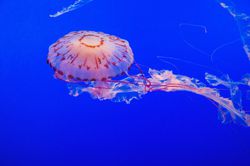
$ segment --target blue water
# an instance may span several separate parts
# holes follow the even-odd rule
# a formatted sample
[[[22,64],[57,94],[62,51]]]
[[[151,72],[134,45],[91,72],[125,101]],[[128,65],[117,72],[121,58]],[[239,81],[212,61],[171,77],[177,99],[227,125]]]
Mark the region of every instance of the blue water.
[[[148,94],[138,101],[133,101],[130,105],[108,101],[101,101],[93,100],[87,93],[76,98],[68,95],[68,90],[65,82],[53,79],[53,72],[46,62],[48,47],[59,38],[71,31],[82,30],[94,30],[116,35],[128,40],[134,52],[136,61],[141,64],[158,69],[169,69],[178,74],[187,75],[204,81],[204,73],[209,72],[219,76],[223,73],[228,74],[235,80],[239,80],[243,74],[249,72],[249,62],[243,50],[238,29],[232,17],[213,0],[168,1],[164,0],[155,1],[115,0],[96,0],[79,9],[56,18],[48,18],[49,15],[68,5],[74,1],[45,0],[41,1],[28,0],[20,1],[0,0],[0,18],[1,22],[0,33],[0,84],[1,90],[0,101],[0,166],[105,166],[202,166],[206,165],[221,166],[250,166],[250,129],[234,124],[222,124],[217,118],[217,107],[204,97],[185,92],[166,93],[158,92]],[[187,43],[205,52],[210,53],[219,45],[237,40],[231,44],[218,50],[211,61],[210,57],[191,47]],[[161,61],[156,56],[167,56],[193,62],[189,63],[179,60],[169,60],[173,65]],[[240,0],[237,6],[250,13],[248,0]],[[201,28],[193,25],[207,26],[207,33]],[[207,67],[203,67],[194,64],[200,64]]]

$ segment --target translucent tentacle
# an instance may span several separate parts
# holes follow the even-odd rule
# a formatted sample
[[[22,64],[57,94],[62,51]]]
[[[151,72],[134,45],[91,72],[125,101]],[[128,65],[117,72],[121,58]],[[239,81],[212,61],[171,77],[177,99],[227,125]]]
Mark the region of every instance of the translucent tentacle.
[[[59,11],[54,14],[48,15],[51,17],[57,17],[61,15],[77,9],[83,6],[92,1],[93,0],[76,0],[74,3],[67,7],[66,7]]]
[[[166,71],[164,70],[160,71],[154,70],[150,71],[152,77],[153,78],[149,80],[155,83],[151,83],[154,84],[158,82],[159,87],[158,88],[163,90],[164,91],[168,92],[177,91],[187,91],[195,93],[204,96],[213,101],[219,104],[222,109],[218,110],[220,111],[224,111],[221,113],[224,114],[224,122],[232,120],[237,123],[244,124],[242,125],[250,126],[249,115],[247,115],[245,111],[241,110],[241,106],[239,106],[240,108],[238,109],[230,98],[226,98],[220,95],[219,91],[213,88],[207,87],[202,83],[201,84],[198,80],[185,76],[179,75],[175,75],[170,71]],[[217,84],[216,82],[215,84],[216,80],[214,80],[214,85],[216,85],[220,82],[222,82],[221,80],[217,80]],[[236,95],[238,93],[234,93],[235,97],[241,97]],[[162,87],[164,84],[164,88]]]
[[[241,36],[243,44],[243,47],[250,61],[250,16],[243,12],[237,9],[236,8],[232,1],[233,0],[217,0],[222,7],[228,10],[228,11],[234,18],[238,26]]]
[[[229,75],[224,75],[223,78],[218,78],[217,76],[210,74],[206,73],[205,76],[205,78],[210,85],[213,86],[217,86],[221,85],[227,87],[230,93],[230,98],[232,101],[234,105],[237,109],[242,110],[242,97],[241,92],[239,86],[245,84],[242,82],[234,82],[230,79]]]
[[[228,82],[224,80],[220,79],[215,76],[207,74],[206,78],[212,86],[217,86],[222,85],[227,87],[230,91],[231,97],[227,98],[222,96],[217,89],[209,87],[205,84],[196,79],[181,75],[176,75],[171,72],[173,71],[163,70],[159,70],[149,69],[149,76],[145,77],[141,74],[130,76],[118,81],[113,80],[101,81],[96,81],[88,82],[84,84],[80,85],[70,85],[69,87],[71,95],[77,96],[82,93],[90,93],[93,98],[101,100],[110,100],[118,102],[123,102],[130,103],[134,99],[138,99],[149,92],[160,91],[170,92],[179,91],[186,91],[201,95],[217,103],[220,107],[220,111],[223,123],[231,120],[233,121],[250,127],[250,119],[248,114],[242,109],[241,104],[241,96],[239,92],[238,85],[244,83],[240,82]]]
[[[250,74],[248,73],[249,74],[245,74],[242,79],[242,83],[246,85],[250,86]]]

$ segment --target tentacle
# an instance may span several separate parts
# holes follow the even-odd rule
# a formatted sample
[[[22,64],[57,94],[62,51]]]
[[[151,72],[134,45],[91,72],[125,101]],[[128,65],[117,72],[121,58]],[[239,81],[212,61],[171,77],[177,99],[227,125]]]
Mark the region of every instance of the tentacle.
[[[76,0],[74,3],[67,7],[66,7],[59,11],[54,14],[48,15],[51,17],[57,17],[64,14],[77,9],[83,6],[92,1],[93,0]]]

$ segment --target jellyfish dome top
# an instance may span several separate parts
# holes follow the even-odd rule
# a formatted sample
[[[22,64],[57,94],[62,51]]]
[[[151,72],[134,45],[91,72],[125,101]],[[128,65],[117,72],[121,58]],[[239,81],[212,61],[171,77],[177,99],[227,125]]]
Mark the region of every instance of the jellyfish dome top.
[[[133,54],[128,42],[115,36],[99,32],[87,31],[80,31],[76,32],[72,32],[66,35],[60,39],[49,48],[49,52],[47,61],[50,65],[55,71],[55,77],[62,80],[69,82],[77,82],[95,80],[99,81],[108,79],[114,77],[123,73],[127,71],[132,64],[134,60]]]
[[[70,95],[78,96],[82,93],[89,93],[93,98],[101,100],[110,100],[118,102],[125,102],[129,104],[133,99],[138,99],[149,92],[160,91],[169,92],[182,91],[186,91],[200,95],[205,97],[219,105],[219,113],[223,122],[233,121],[250,127],[250,116],[241,106],[241,94],[239,86],[244,86],[249,87],[250,78],[249,74],[240,81],[234,82],[228,78],[226,79],[219,78],[213,75],[206,73],[205,79],[207,80],[208,84],[202,83],[199,80],[186,76],[174,74],[172,71],[166,70],[157,70],[149,68],[146,74],[141,70],[140,66],[135,63],[133,53],[127,41],[118,37],[100,32],[88,31],[78,31],[69,33],[50,46],[48,55],[47,62],[54,71],[55,78],[65,81],[69,84]],[[220,91],[214,87],[223,86],[229,90],[231,96],[221,96]],[[132,64],[138,68],[138,74],[130,75],[128,70]],[[123,74],[127,74],[122,78],[118,80],[116,76]]]

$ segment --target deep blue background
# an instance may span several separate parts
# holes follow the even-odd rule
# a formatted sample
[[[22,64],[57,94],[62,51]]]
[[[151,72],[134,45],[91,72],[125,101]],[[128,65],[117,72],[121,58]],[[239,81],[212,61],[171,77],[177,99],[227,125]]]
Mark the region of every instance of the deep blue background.
[[[249,63],[241,47],[241,41],[236,42],[221,49],[215,54],[213,64],[208,56],[200,53],[186,44],[185,39],[201,50],[210,53],[217,47],[223,44],[240,38],[237,27],[231,16],[213,0],[184,0],[174,1],[160,0],[156,1],[128,0],[96,0],[80,9],[57,18],[48,18],[49,15],[74,1],[44,0],[40,1],[30,0],[17,1],[1,0],[0,5],[0,103],[0,166],[43,166],[47,165],[60,166],[160,166],[174,165],[191,166],[217,165],[250,166],[250,129],[234,124],[223,125],[217,118],[217,108],[208,100],[200,96],[184,92],[168,93],[159,92],[148,94],[138,101],[134,101],[129,105],[107,101],[100,102],[92,99],[86,94],[76,98],[68,95],[68,91],[65,83],[53,78],[53,72],[46,63],[46,58],[49,45],[70,31],[81,30],[88,30],[101,31],[119,36],[129,41],[134,51],[137,62],[153,68],[174,70],[174,72],[203,80],[205,71],[220,75],[220,71],[229,74],[235,80],[240,79],[243,74],[249,71]],[[165,56],[188,60],[194,63],[208,66],[210,69],[181,61],[168,60],[178,68],[158,60],[156,56]],[[178,26],[183,23],[203,25],[207,27],[208,33],[203,33],[202,29],[194,26]],[[248,0],[241,0],[238,6],[247,9]]]

